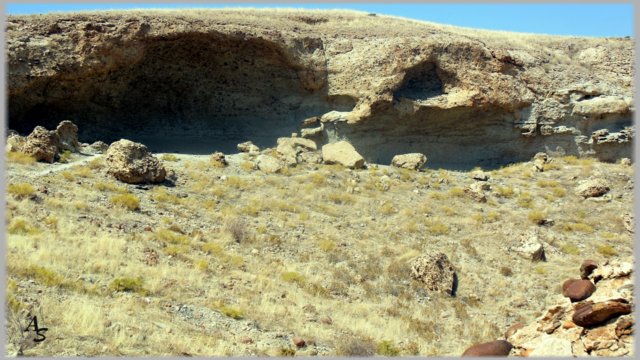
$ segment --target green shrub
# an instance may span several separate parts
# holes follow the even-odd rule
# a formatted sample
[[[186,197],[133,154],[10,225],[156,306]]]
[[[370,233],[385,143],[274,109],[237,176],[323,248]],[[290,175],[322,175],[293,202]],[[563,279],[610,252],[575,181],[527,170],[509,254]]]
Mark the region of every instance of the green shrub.
[[[144,293],[146,292],[143,287],[143,280],[140,278],[136,278],[120,277],[122,278],[117,278],[112,281],[109,285],[109,289],[118,292],[127,292]]]
[[[380,342],[379,342],[376,347],[376,353],[380,355],[387,356],[397,356],[400,354],[400,350],[396,347],[395,346],[392,341],[388,340],[384,340]]]

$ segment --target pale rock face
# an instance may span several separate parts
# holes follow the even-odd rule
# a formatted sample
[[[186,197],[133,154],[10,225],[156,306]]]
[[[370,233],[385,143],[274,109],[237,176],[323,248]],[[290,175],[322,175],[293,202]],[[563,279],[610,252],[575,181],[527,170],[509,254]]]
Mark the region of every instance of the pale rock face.
[[[21,152],[23,147],[26,142],[26,138],[22,136],[16,134],[12,134],[7,138],[6,143],[5,151],[10,152]]]
[[[418,170],[427,162],[427,158],[424,154],[418,153],[409,153],[407,154],[403,154],[394,156],[391,163],[392,166],[413,170]]]
[[[327,164],[338,164],[353,169],[362,168],[365,162],[363,157],[359,154],[351,144],[346,141],[339,141],[339,142],[327,144],[322,147],[322,153],[323,161]]]
[[[629,107],[626,101],[622,98],[615,96],[602,96],[578,102],[573,108],[573,113],[579,115],[591,117],[596,117],[609,114],[625,113],[625,112],[629,111]]]
[[[258,156],[256,162],[258,169],[266,173],[275,173],[279,172],[282,168],[282,164],[274,157],[267,155],[263,154]]]
[[[276,150],[280,158],[284,161],[287,166],[294,166],[303,160],[300,157],[301,154],[318,150],[317,149],[317,145],[313,140],[295,137],[289,138],[283,137],[285,138],[278,138]]]
[[[572,345],[570,341],[568,340],[551,336],[544,336],[534,345],[530,345],[534,348],[529,354],[530,357],[543,356],[573,356]]]
[[[456,274],[453,266],[446,255],[442,253],[434,253],[420,256],[411,262],[412,277],[421,282],[430,290],[442,292],[451,295],[455,295],[455,290]]]
[[[535,233],[528,233],[520,236],[518,243],[514,246],[512,246],[510,250],[514,252],[520,256],[526,259],[533,261],[546,261],[546,256],[544,246]]]
[[[111,144],[106,154],[106,161],[108,172],[122,182],[135,184],[140,183],[158,183],[164,181],[166,176],[166,171],[161,162],[150,153],[145,145],[127,140],[123,139]]]

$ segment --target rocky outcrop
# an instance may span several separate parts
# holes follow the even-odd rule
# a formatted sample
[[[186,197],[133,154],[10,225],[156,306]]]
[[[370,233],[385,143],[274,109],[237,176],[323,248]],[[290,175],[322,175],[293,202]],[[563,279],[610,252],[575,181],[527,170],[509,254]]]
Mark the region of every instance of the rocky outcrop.
[[[594,197],[598,197],[603,195],[609,192],[610,188],[608,184],[604,180],[600,179],[590,179],[588,180],[581,181],[575,190],[576,194],[585,198]]]
[[[633,348],[632,329],[634,322],[630,314],[634,305],[633,292],[633,282],[631,277],[632,263],[617,261],[608,261],[599,265],[588,260],[587,265],[591,270],[586,279],[565,282],[564,291],[570,291],[569,288],[578,284],[584,288],[592,288],[586,282],[595,284],[595,291],[587,290],[593,293],[585,299],[574,302],[570,299],[559,300],[557,305],[550,307],[543,316],[533,323],[506,334],[506,340],[514,345],[510,355],[523,356],[584,356],[588,355],[603,356],[633,356]]]
[[[260,151],[259,147],[254,144],[250,141],[246,141],[237,145],[237,148],[239,151],[251,154],[256,154],[260,152]]]
[[[61,149],[73,152],[77,152],[80,147],[78,140],[78,127],[72,122],[68,120],[65,120],[60,123],[56,129],[56,133],[59,135]]]
[[[370,162],[388,164],[397,153],[428,153],[430,166],[454,168],[492,167],[529,159],[537,152],[595,156],[608,161],[631,156],[633,105],[633,39],[616,38],[585,38],[490,32],[441,26],[355,12],[303,12],[320,20],[311,24],[300,20],[300,12],[277,12],[266,10],[213,10],[175,15],[151,11],[8,16],[6,32],[7,40],[9,127],[26,134],[38,125],[51,128],[62,119],[72,119],[80,128],[81,139],[113,141],[124,137],[161,147],[163,152],[199,147],[200,153],[235,150],[236,143],[249,138],[262,148],[293,132],[327,143],[345,138]],[[175,137],[199,140],[175,142]]]
[[[444,253],[434,253],[420,256],[414,259],[411,263],[411,274],[413,278],[421,282],[428,290],[442,292],[454,296],[457,285],[457,276],[454,267]]]
[[[294,166],[301,162],[314,162],[318,160],[311,160],[308,154],[310,152],[317,151],[317,146],[315,142],[308,139],[291,137],[293,138],[278,138],[277,143],[276,151],[281,159],[289,166]]]
[[[262,154],[257,157],[256,161],[256,165],[258,169],[266,173],[276,173],[282,170],[283,166],[277,158],[264,154]]]
[[[362,168],[365,163],[364,159],[355,149],[351,144],[345,141],[341,141],[335,143],[327,144],[322,147],[322,157],[325,164],[338,164],[353,169]]]
[[[167,173],[161,162],[151,154],[145,145],[128,140],[123,139],[111,144],[106,154],[106,162],[108,173],[123,182],[132,184],[145,183],[158,183],[164,181]]]

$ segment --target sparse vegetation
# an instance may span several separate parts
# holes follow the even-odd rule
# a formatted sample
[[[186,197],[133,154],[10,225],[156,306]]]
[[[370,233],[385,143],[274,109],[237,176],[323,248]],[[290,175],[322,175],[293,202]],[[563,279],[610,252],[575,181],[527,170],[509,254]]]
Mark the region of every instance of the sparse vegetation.
[[[115,195],[110,198],[111,202],[116,206],[124,208],[131,211],[135,211],[140,209],[140,199],[136,196],[132,194],[118,194],[120,195]]]
[[[6,152],[7,161],[10,163],[14,164],[27,165],[32,165],[36,163],[36,159],[33,157],[24,153],[20,152]]]
[[[119,292],[127,292],[144,293],[146,292],[143,287],[143,280],[140,278],[121,277],[115,279],[109,284],[109,288],[114,291]]]
[[[36,191],[36,190],[31,184],[25,183],[18,183],[14,184],[9,184],[7,188],[7,192],[12,195],[18,199],[22,199],[34,196]]]

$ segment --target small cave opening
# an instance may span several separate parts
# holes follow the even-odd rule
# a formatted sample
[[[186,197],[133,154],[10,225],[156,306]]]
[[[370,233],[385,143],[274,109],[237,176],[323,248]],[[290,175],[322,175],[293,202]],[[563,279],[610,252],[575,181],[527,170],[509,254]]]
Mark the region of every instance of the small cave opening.
[[[405,98],[412,100],[425,100],[429,98],[443,94],[443,86],[442,81],[438,74],[436,64],[430,61],[420,63],[412,68],[408,69],[400,86],[394,93],[394,97],[398,99]]]
[[[71,120],[78,125],[80,141],[91,142],[99,140],[110,142],[124,138],[145,143],[152,151],[206,154],[214,151],[235,152],[237,143],[250,140],[260,147],[274,146],[277,138],[296,132],[305,118],[320,115],[332,110],[349,111],[355,106],[356,100],[347,96],[328,96],[326,87],[313,91],[306,89],[298,74],[302,65],[295,63],[278,44],[262,39],[247,39],[216,33],[188,33],[174,36],[144,39],[141,44],[123,44],[130,47],[131,60],[118,61],[117,66],[97,66],[85,70],[61,73],[35,82],[27,89],[9,96],[9,127],[25,135],[38,125],[53,129],[61,120]]]

